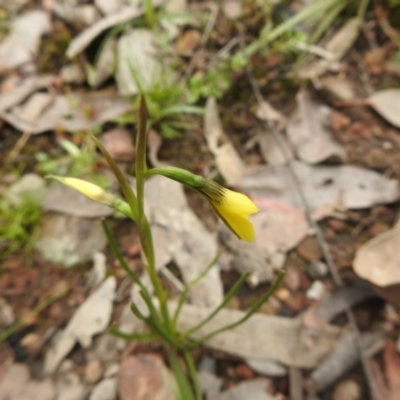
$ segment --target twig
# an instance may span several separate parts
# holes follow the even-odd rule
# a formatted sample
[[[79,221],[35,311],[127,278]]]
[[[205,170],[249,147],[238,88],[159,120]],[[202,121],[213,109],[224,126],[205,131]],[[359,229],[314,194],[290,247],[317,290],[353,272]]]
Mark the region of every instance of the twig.
[[[302,374],[300,369],[296,367],[290,367],[289,370],[290,393],[291,400],[302,400],[304,399],[303,395],[302,384]]]
[[[24,146],[25,146],[31,135],[31,131],[25,131],[20,137],[14,146],[9,153],[5,160],[6,163],[11,163],[17,158]]]
[[[281,151],[296,189],[299,195],[309,224],[316,236],[318,244],[321,249],[324,258],[326,262],[335,285],[339,287],[343,286],[343,282],[338,272],[331,253],[325,240],[321,229],[317,222],[313,220],[310,206],[307,200],[298,177],[294,169],[291,161],[286,149],[282,138],[274,122],[270,121],[266,115],[264,118],[272,134],[274,139]],[[372,399],[376,400],[378,397],[369,362],[365,355],[361,346],[360,334],[351,308],[347,307],[345,311],[360,357],[361,362],[366,376]],[[252,74],[248,63],[245,70],[247,74],[260,109],[262,110],[263,98],[258,84]]]

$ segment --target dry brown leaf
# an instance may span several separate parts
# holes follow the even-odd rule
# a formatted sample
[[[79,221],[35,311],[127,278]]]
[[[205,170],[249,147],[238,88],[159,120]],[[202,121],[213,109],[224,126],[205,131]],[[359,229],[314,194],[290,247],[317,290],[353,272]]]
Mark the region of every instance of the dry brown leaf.
[[[213,153],[217,167],[219,171],[229,185],[233,186],[240,183],[244,175],[245,167],[244,163],[223,130],[221,122],[219,117],[216,99],[211,97],[207,99],[204,118],[204,132],[209,150]],[[219,142],[223,142],[221,146]]]
[[[322,329],[316,332],[312,341],[304,342],[301,336],[302,324],[301,319],[272,316],[257,313],[241,325],[217,335],[204,343],[208,347],[240,357],[245,358],[274,360],[286,365],[304,368],[313,368],[328,354],[334,346],[340,333],[341,329],[331,325],[327,325]],[[199,338],[226,325],[237,321],[245,315],[243,311],[227,309],[223,309],[218,315],[193,335],[193,338]],[[182,309],[178,325],[179,329],[183,331],[192,327],[210,314],[212,310],[209,308],[185,305]],[[175,307],[177,303],[171,303],[171,308]]]
[[[271,386],[271,382],[265,378],[257,378],[255,379],[247,380],[236,385],[220,393],[220,395],[213,400],[241,400],[245,399],[258,400],[278,400],[282,398],[279,394],[277,395],[273,395],[268,392],[268,388]]]
[[[76,36],[71,42],[66,53],[69,58],[71,58],[77,55],[81,52],[99,35],[106,30],[120,24],[130,21],[143,15],[144,11],[141,7],[133,6],[127,6],[116,12],[108,15]],[[164,3],[165,0],[152,0],[153,7],[157,7]]]
[[[400,89],[387,89],[375,93],[368,97],[367,101],[370,106],[389,122],[400,129]]]
[[[263,159],[270,165],[279,165],[286,164],[286,158],[293,159],[294,157],[293,152],[287,142],[286,138],[282,137],[285,148],[286,156],[283,153],[280,147],[277,143],[272,133],[268,131],[262,131],[257,133],[257,139]]]
[[[377,296],[376,294],[368,283],[361,281],[357,281],[355,285],[345,287],[341,287],[334,290],[327,296],[307,309],[301,316],[305,326],[312,329],[317,328],[329,322],[340,313],[366,299]]]
[[[383,287],[400,283],[400,221],[391,229],[386,231],[372,239],[359,248],[354,259],[353,267],[358,276],[369,281],[378,286]]]
[[[9,35],[0,43],[0,73],[13,69],[31,61],[36,55],[39,49],[41,35],[51,32],[52,27],[50,21],[49,15],[45,12],[41,10],[36,10],[25,13],[19,16],[12,22]]]
[[[331,132],[330,123],[330,115],[331,109],[324,105],[318,104],[311,98],[311,94],[303,88],[296,96],[297,104],[297,109],[289,119],[287,126],[287,132],[288,138],[299,158],[305,162],[313,164],[328,160],[333,161],[344,161],[346,158],[346,152],[343,146],[334,139]]]
[[[337,209],[355,209],[368,208],[377,204],[394,202],[399,199],[400,195],[399,185],[397,180],[387,178],[373,171],[349,165],[341,166],[311,166],[295,160],[292,164],[312,211],[330,206]],[[240,185],[242,190],[255,197],[274,198],[288,203],[298,208],[304,208],[288,169],[284,164],[276,166],[263,166],[254,172],[247,174]]]
[[[150,29],[135,29],[120,37],[118,42],[116,78],[119,93],[123,95],[134,95],[142,91],[148,91],[153,89],[157,85],[162,84],[162,66],[156,52],[156,38]]]
[[[259,212],[250,217],[256,229],[256,238],[255,243],[263,252],[267,258],[271,257],[277,252],[285,252],[297,246],[306,235],[309,229],[309,225],[304,212],[296,208],[285,202],[269,198],[260,198],[254,197],[253,200],[260,210]]]
[[[321,75],[331,68],[332,64],[342,58],[351,47],[357,38],[362,21],[362,19],[358,17],[349,19],[347,23],[337,32],[333,36],[326,45],[325,49],[330,56],[325,59],[310,62],[302,66],[298,74],[299,78],[304,79],[312,79]]]
[[[41,76],[37,76],[28,78],[20,81],[19,85],[17,86],[11,91],[5,93],[1,93],[0,102],[0,112],[5,111],[17,105],[28,97],[29,95],[37,90],[48,87],[53,83],[54,77],[49,75],[45,75]]]
[[[85,302],[80,305],[66,327],[62,332],[52,349],[47,354],[44,369],[46,373],[53,373],[64,358],[72,349],[76,342],[80,343],[82,347],[86,348],[91,345],[93,335],[103,332],[107,327],[111,319],[112,310],[116,287],[116,277],[110,276],[87,298]]]
[[[333,350],[313,372],[311,375],[308,385],[309,391],[314,392],[323,390],[337,380],[357,363],[359,359],[359,354],[358,347],[355,342],[356,339],[352,331],[349,329],[344,331]],[[366,333],[361,336],[361,347],[370,355],[377,352],[382,349],[384,343],[383,340],[384,335],[381,333]]]
[[[158,159],[158,153],[160,148],[161,148],[163,141],[162,137],[153,129],[150,129],[147,136],[148,152],[149,161],[153,167],[161,167],[167,165],[167,164],[163,162]]]
[[[32,134],[36,134],[51,130],[60,129],[71,131],[77,131],[90,129],[91,127],[100,125],[105,122],[131,110],[132,106],[131,102],[127,99],[121,97],[114,92],[106,91],[86,93],[85,94],[77,93],[69,95],[58,95],[54,96],[52,103],[44,110],[39,117],[33,120],[22,110],[19,107],[8,112],[0,112],[0,117],[21,131],[26,131]]]

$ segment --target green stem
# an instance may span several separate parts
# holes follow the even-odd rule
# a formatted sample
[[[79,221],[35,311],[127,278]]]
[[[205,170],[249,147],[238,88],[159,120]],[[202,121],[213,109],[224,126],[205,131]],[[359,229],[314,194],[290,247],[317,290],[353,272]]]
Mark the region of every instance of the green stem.
[[[264,302],[268,300],[268,299],[276,290],[285,276],[285,271],[280,271],[277,278],[273,284],[270,288],[251,308],[245,315],[244,317],[233,323],[225,326],[214,331],[193,342],[190,347],[193,348],[199,346],[207,340],[216,335],[224,331],[232,329],[239,325],[243,324],[246,321],[256,312],[257,312]]]
[[[187,284],[184,290],[180,296],[177,308],[176,309],[172,319],[172,323],[174,330],[176,330],[178,318],[184,303],[185,302],[191,288],[199,282],[203,277],[207,275],[207,274],[213,266],[217,263],[219,258],[222,253],[223,252],[219,252],[214,258],[206,268],[199,275],[199,276],[192,281]]]
[[[186,337],[190,335],[201,328],[218,314],[230,300],[239,290],[250,275],[250,272],[246,272],[238,279],[230,290],[224,298],[220,305],[207,317],[202,321],[193,327],[184,332],[182,335]]]
[[[137,211],[138,208],[137,203],[137,199],[130,185],[125,176],[120,169],[115,161],[111,156],[102,143],[96,137],[92,135],[92,139],[100,150],[110,166],[120,185],[126,199],[129,205],[131,212],[131,218],[137,223],[138,218]]]
[[[179,362],[178,357],[174,349],[166,344],[165,348],[167,352],[169,361],[175,377],[180,395],[179,400],[201,400],[201,396],[199,399],[194,397],[193,393],[187,378]]]
[[[173,333],[169,314],[166,302],[167,297],[157,273],[155,262],[154,248],[150,225],[144,214],[144,191],[145,175],[147,170],[146,155],[147,117],[147,110],[144,96],[142,95],[140,100],[139,119],[139,123],[136,147],[136,185],[137,207],[137,221],[141,243],[147,262],[147,269],[156,295],[160,302],[160,309],[164,320],[165,328],[171,333]]]
[[[0,335],[0,344],[5,340],[17,330],[28,320],[39,313],[50,305],[57,300],[66,294],[70,290],[69,286],[63,286],[63,287],[46,299],[35,308],[9,327],[3,332]]]
[[[184,350],[183,353],[190,377],[191,377],[193,387],[195,392],[196,400],[202,400],[203,396],[202,397],[202,393],[198,379],[197,372],[193,359],[193,358],[189,350]]]

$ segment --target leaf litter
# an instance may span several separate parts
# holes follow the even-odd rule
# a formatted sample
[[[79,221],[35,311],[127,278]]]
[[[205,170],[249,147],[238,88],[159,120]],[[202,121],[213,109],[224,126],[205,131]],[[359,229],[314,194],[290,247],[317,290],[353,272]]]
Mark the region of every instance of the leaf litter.
[[[338,143],[332,136],[330,125],[330,108],[324,105],[318,104],[312,100],[310,93],[303,89],[296,95],[297,104],[297,108],[294,113],[289,119],[287,126],[287,132],[288,138],[297,155],[301,160],[310,164],[314,164],[326,161],[340,161],[342,162],[346,160],[346,152],[343,146]]]
[[[80,305],[64,330],[61,332],[53,346],[47,353],[44,368],[45,373],[49,374],[54,373],[61,362],[78,342],[82,347],[87,348],[91,345],[93,336],[104,331],[110,324],[116,287],[116,277],[110,276]]]
[[[260,185],[255,184],[255,176],[263,182],[263,177],[259,176],[248,168],[240,157],[227,136],[221,128],[211,140],[212,153],[218,158],[217,166],[227,182],[238,187],[244,187],[256,200],[268,204],[263,211],[265,215],[257,222],[261,235],[270,235],[270,229],[276,224],[282,228],[282,233],[267,240],[260,240],[259,247],[247,250],[242,253],[241,261],[236,264],[246,265],[242,271],[252,267],[245,264],[249,257],[245,254],[257,253],[258,266],[254,271],[254,283],[272,280],[274,270],[281,267],[285,261],[286,253],[297,246],[300,237],[308,229],[302,208],[295,194],[289,190],[286,194],[277,196],[274,191],[281,182],[291,182],[279,167],[274,182]],[[308,166],[311,172],[301,182],[307,188],[306,193],[310,198],[321,197],[313,205],[314,211],[329,210],[321,215],[331,215],[338,209],[342,210],[368,208],[376,204],[392,202],[398,200],[398,190],[393,179],[389,179],[377,174],[368,176],[367,170],[363,170],[359,175],[353,170],[349,170],[339,167],[329,167],[317,165],[312,167]],[[55,107],[59,94],[54,95],[52,77],[50,82],[31,86],[25,91],[8,93],[15,95],[14,99],[3,96],[0,100],[0,110],[4,115],[4,119],[8,118],[8,122],[21,129],[34,133],[38,133],[56,128],[67,129],[87,129],[108,120],[113,118],[113,116],[98,120],[86,115],[78,117],[80,123],[68,125],[65,121],[59,122],[65,116],[62,112],[58,114],[56,122],[50,118],[51,124],[42,124],[47,112]],[[311,121],[318,127],[304,133],[317,132],[319,133],[305,138],[313,145],[305,150],[296,143],[296,132],[291,141],[294,150],[303,161],[310,163],[317,163],[321,161],[330,160],[330,156],[324,157],[326,153],[333,153],[333,157],[344,162],[343,148],[331,146],[332,140],[329,123],[324,120],[323,115],[326,110],[317,115],[318,103],[311,103],[309,113]],[[143,10],[134,6],[125,6],[120,2],[113,2],[109,9],[100,6],[101,0],[95,3],[105,16],[82,32],[73,42],[73,46],[68,49],[71,57],[80,53],[98,36],[108,29],[112,27],[143,14]],[[327,69],[336,69],[341,67],[337,63],[351,45],[358,31],[358,21],[351,20],[345,26],[326,47],[328,57],[315,63],[314,68],[309,69],[313,77],[320,75]],[[163,221],[164,215],[157,215],[153,220],[155,235],[161,244],[161,249],[158,255],[160,260],[160,268],[164,268],[175,256],[175,262],[180,261],[182,269],[182,274],[185,280],[189,279],[192,272],[185,277],[183,272],[192,252],[191,239],[187,239],[183,246],[181,243],[174,243],[175,248],[168,248],[169,241],[168,237],[170,233]],[[395,126],[399,126],[397,119],[395,104],[388,104],[396,99],[396,92],[393,96],[382,92],[382,98],[378,96],[378,92],[368,98],[368,103],[387,120]],[[267,175],[275,171],[271,166],[275,163],[280,165],[285,162],[284,158],[276,156],[279,152],[267,132],[263,150],[264,157],[269,166],[261,167]],[[113,66],[115,59],[111,56],[104,64],[104,73],[100,80],[96,75],[101,70],[99,62],[90,73],[90,66],[87,70],[89,82],[95,87],[101,84],[114,73]],[[229,1],[223,3],[224,11],[228,18],[237,18],[243,10],[239,2]],[[213,303],[212,286],[219,278],[205,290],[206,294],[202,297],[193,296],[192,301],[201,303],[204,299]],[[334,311],[325,309],[322,320],[325,318],[325,323],[339,310],[339,306]],[[298,336],[293,335],[290,339],[294,341],[302,340],[297,332],[301,329],[291,324],[289,328],[285,325],[285,329],[296,331]],[[235,399],[235,390],[225,390],[223,396]],[[195,220],[186,215],[186,204],[178,202],[184,210],[184,218],[191,222]],[[98,282],[104,274],[104,268],[100,267],[96,281]],[[220,124],[219,117],[214,115],[211,126]],[[182,235],[181,231],[175,225],[171,231],[176,235]],[[216,103],[211,103],[208,112],[217,110]],[[208,232],[198,225],[199,233],[207,236]],[[268,146],[275,147],[275,154],[268,154]],[[275,123],[281,123],[280,129],[284,131],[284,121],[276,119]],[[300,170],[304,167],[301,163],[295,162],[294,166]],[[252,180],[249,191],[246,187],[247,179]],[[346,297],[344,302],[348,305],[355,304]],[[35,93],[43,88],[47,89],[48,93]],[[70,101],[71,96],[63,96],[64,100]],[[74,114],[69,107],[66,115]],[[334,338],[330,341],[334,343],[337,339],[337,331]],[[323,146],[322,150],[316,145],[315,141]],[[216,245],[212,243],[211,250],[217,249]],[[314,176],[318,178],[316,183],[310,177]],[[346,176],[350,176],[349,182],[345,184]],[[230,249],[233,253],[236,248],[233,244]],[[287,134],[290,139],[290,128],[287,128]],[[190,252],[184,247],[189,243]],[[250,339],[253,332],[246,332]],[[111,49],[111,55],[115,55],[115,49]],[[323,330],[331,326],[324,324]],[[85,109],[79,103],[78,109]],[[340,302],[342,299],[339,295],[336,299]],[[92,114],[99,113],[96,108]],[[330,299],[327,303],[331,304],[334,300]],[[302,119],[309,122],[307,116]],[[292,127],[296,128],[296,123],[292,123]],[[22,81],[29,83],[29,78]],[[260,349],[265,344],[259,343]],[[268,385],[265,380],[264,389]],[[118,116],[119,111],[112,115]],[[366,188],[362,183],[365,179]],[[292,359],[286,365],[291,365]],[[249,387],[254,383],[249,381]],[[237,394],[242,389],[237,388]],[[154,5],[159,6],[160,1]],[[86,108],[92,110],[90,105]],[[208,143],[211,137],[207,137]],[[290,226],[295,227],[291,231]],[[321,130],[323,135],[319,136]],[[330,351],[326,350],[325,355]],[[269,119],[273,119],[270,114]],[[321,383],[317,384],[322,387]]]

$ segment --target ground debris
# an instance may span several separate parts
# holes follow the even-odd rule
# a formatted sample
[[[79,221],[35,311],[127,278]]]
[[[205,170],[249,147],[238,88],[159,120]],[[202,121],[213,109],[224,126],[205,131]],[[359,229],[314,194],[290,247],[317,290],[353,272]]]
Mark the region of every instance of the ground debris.
[[[96,291],[92,293],[82,305],[78,308],[65,329],[61,333],[53,348],[47,353],[44,370],[47,374],[52,373],[56,370],[60,363],[72,349],[76,342],[79,342],[82,346],[86,348],[90,346],[92,341],[92,336],[105,330],[110,322],[112,310],[112,304],[115,296],[116,282],[115,278],[111,276],[104,281]]]
[[[349,329],[346,329],[342,334],[334,349],[312,373],[307,386],[309,391],[313,393],[323,390],[338,379],[356,364],[360,358],[358,347],[355,342],[356,339],[353,332]],[[371,356],[383,348],[383,333],[366,333],[361,336],[361,347]]]
[[[297,104],[297,108],[294,113],[289,119],[287,127],[287,132],[288,138],[297,155],[301,160],[311,164],[315,164],[324,161],[340,161],[342,162],[346,160],[346,152],[343,146],[333,138],[330,126],[330,117],[331,109],[324,105],[316,103],[311,97],[310,93],[303,88],[296,96]]]
[[[26,364],[12,364],[7,367],[2,365],[2,368],[6,368],[0,376],[0,400],[54,400],[56,397],[56,388],[50,379],[46,379],[42,381],[31,380],[28,368]]]
[[[217,335],[205,342],[205,346],[244,358],[275,360],[285,365],[303,368],[312,368],[318,365],[321,359],[327,355],[335,345],[341,329],[330,325],[325,325],[323,329],[316,332],[312,340],[307,343],[302,341],[301,333],[302,323],[298,317],[294,319],[285,317],[271,316],[256,313],[242,325]],[[239,310],[223,309],[216,318],[211,321],[192,336],[199,339],[206,334],[238,320],[244,316],[244,312]],[[201,308],[191,305],[185,305],[182,309],[178,325],[179,329],[183,331],[193,326],[210,314],[211,310],[207,308]]]

